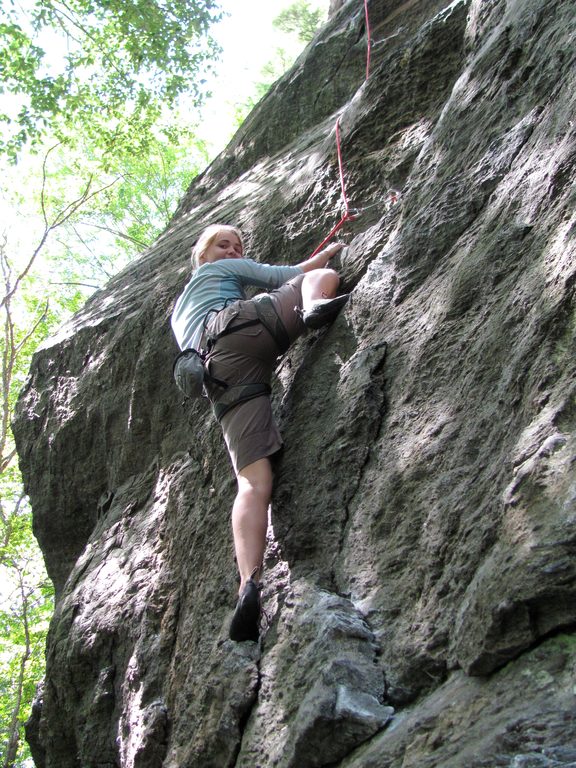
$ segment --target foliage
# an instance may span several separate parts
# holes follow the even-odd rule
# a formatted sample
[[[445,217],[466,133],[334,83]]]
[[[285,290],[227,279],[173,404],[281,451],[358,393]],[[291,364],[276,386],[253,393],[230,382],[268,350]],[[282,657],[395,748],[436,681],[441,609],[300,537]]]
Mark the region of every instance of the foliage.
[[[155,142],[145,161],[136,156],[128,157],[117,170],[118,181],[114,187],[109,189],[99,198],[98,203],[80,219],[83,226],[106,230],[116,238],[116,245],[129,256],[133,256],[135,250],[140,251],[151,244],[168,223],[192,179],[208,163],[208,154],[203,143],[190,135],[188,142],[175,146]]]
[[[3,593],[0,608],[0,736],[3,745],[2,768],[22,765],[29,757],[29,749],[22,736],[22,726],[29,715],[37,681],[42,678],[44,666],[44,647],[49,620],[53,609],[53,590],[45,572],[42,560],[32,535],[30,512],[22,502],[12,506],[12,512],[7,514],[2,504],[0,520],[2,543],[0,547],[0,562],[3,574]]]
[[[0,65],[3,75],[0,93],[9,95],[0,119],[5,128],[0,149],[14,159],[27,143],[38,144],[47,133],[61,140],[69,136],[81,135],[101,148],[104,156],[146,152],[164,108],[172,107],[182,92],[196,105],[202,99],[208,62],[216,54],[216,46],[208,37],[209,25],[219,18],[214,0],[168,0],[164,3],[155,0],[32,0],[24,17],[20,6],[13,1],[3,6],[0,21]]]
[[[10,419],[18,392],[22,386],[33,350],[45,335],[50,316],[47,306],[20,291],[13,292],[14,283],[20,278],[19,285],[25,285],[29,278],[14,273],[6,252],[6,237],[0,241],[0,266],[3,280],[4,296],[2,303],[3,333],[0,337],[0,348],[2,360],[2,417],[0,423],[0,569],[2,576],[0,598],[0,737],[3,747],[2,768],[22,765],[29,753],[22,737],[22,726],[29,712],[36,681],[41,678],[44,662],[44,646],[48,623],[52,610],[52,588],[46,575],[42,559],[33,536],[30,511],[23,496],[21,479],[15,459],[15,450],[10,428]],[[27,316],[27,322],[18,325],[14,318]]]
[[[292,5],[282,11],[273,22],[274,26],[284,32],[289,33],[296,33],[300,42],[307,43],[312,40],[324,20],[324,13],[320,8],[315,9],[311,8],[307,0],[297,0]]]
[[[207,162],[207,154],[203,143],[190,136],[188,142],[176,147],[155,140],[145,158],[135,155],[112,163],[107,173],[99,170],[97,152],[73,150],[68,146],[55,148],[51,170],[50,183],[51,190],[49,203],[53,210],[61,206],[72,188],[78,197],[89,179],[92,190],[99,190],[60,229],[57,241],[46,255],[46,260],[60,283],[83,283],[89,290],[101,287],[110,277],[151,244],[168,224],[180,199],[194,177]]]

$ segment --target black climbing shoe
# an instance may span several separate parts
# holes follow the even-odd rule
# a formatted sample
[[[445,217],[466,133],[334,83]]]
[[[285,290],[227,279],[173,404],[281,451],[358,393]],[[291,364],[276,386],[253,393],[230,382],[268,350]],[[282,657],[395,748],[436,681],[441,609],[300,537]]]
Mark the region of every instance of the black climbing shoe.
[[[246,583],[242,591],[238,600],[230,626],[229,635],[231,640],[238,642],[249,640],[257,642],[259,637],[259,623],[261,610],[259,588],[251,577]]]
[[[312,329],[317,329],[334,320],[341,309],[345,305],[349,298],[349,294],[345,294],[331,299],[324,299],[316,301],[310,309],[303,312],[302,317],[306,327]]]

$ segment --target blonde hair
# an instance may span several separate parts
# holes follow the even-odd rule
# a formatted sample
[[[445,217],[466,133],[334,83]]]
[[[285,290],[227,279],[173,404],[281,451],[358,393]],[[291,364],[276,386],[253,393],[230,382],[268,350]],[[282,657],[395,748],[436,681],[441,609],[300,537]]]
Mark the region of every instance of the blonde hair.
[[[232,233],[236,235],[240,241],[241,246],[243,247],[243,241],[241,231],[237,228],[233,226],[225,224],[214,224],[207,227],[200,235],[192,250],[191,258],[193,268],[199,268],[201,260],[207,250],[222,233]]]

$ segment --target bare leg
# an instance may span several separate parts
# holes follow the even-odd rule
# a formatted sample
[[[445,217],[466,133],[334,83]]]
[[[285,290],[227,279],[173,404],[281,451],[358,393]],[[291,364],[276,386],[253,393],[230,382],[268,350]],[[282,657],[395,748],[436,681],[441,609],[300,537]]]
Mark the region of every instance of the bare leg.
[[[306,274],[302,283],[302,294],[303,308],[306,312],[316,300],[321,299],[329,299],[335,297],[339,283],[339,276],[334,270],[327,268],[312,270]]]
[[[237,474],[238,488],[232,511],[232,525],[237,563],[241,580],[240,593],[254,570],[261,568],[265,550],[268,519],[268,510],[272,493],[273,475],[269,458],[263,458],[241,469]],[[320,299],[335,298],[339,283],[339,276],[334,270],[327,268],[318,268],[307,272],[302,283],[302,294],[303,306],[305,310]]]
[[[237,475],[238,488],[232,511],[232,525],[237,563],[241,579],[240,592],[255,569],[261,567],[264,555],[268,520],[268,511],[272,490],[273,475],[269,458],[262,458],[240,470]]]

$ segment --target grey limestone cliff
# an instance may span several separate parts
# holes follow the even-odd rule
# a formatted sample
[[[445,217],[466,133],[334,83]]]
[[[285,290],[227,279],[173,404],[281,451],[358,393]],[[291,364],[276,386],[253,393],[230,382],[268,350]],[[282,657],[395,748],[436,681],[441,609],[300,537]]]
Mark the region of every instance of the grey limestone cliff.
[[[36,353],[14,426],[35,528],[59,597],[47,645],[47,676],[28,728],[37,766],[48,768],[321,768],[549,768],[576,764],[575,681],[576,657],[576,343],[576,5],[570,0],[371,0],[372,54],[370,77],[365,79],[366,40],[363,2],[334,3],[331,21],[253,112],[225,151],[189,188],[170,226],[142,257],[91,298],[83,310]],[[301,261],[341,217],[334,129],[339,115],[349,202],[362,212],[342,231],[350,246],[338,265],[351,300],[331,328],[306,335],[278,364],[273,400],[286,444],[276,475],[262,594],[269,624],[260,643],[233,644],[226,635],[237,589],[228,516],[235,483],[217,426],[204,402],[183,405],[170,377],[175,348],[168,324],[173,303],[188,277],[190,247],[205,224],[223,220],[243,227],[251,254],[265,262]]]

